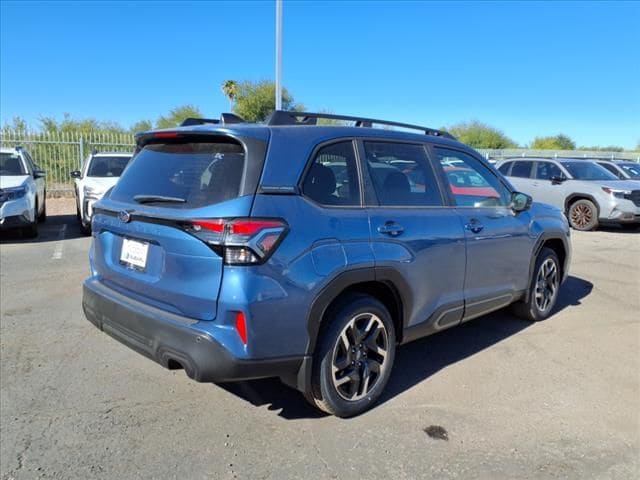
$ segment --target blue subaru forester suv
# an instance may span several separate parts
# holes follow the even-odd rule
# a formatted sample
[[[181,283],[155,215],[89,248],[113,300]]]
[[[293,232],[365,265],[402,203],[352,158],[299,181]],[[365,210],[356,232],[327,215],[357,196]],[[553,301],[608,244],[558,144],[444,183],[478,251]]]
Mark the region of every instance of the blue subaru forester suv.
[[[444,132],[405,124],[342,116],[276,111],[265,124],[249,124],[227,113],[220,120],[188,119],[181,127],[138,134],[136,154],[113,189],[94,208],[90,256],[91,276],[84,282],[83,305],[87,318],[105,333],[170,369],[184,369],[189,377],[201,382],[218,382],[276,376],[303,393],[314,406],[345,418],[363,412],[379,398],[391,374],[396,346],[439,331],[512,304],[516,314],[533,321],[549,317],[567,273],[570,259],[569,224],[557,208],[535,202],[517,191],[475,151]],[[403,127],[405,131],[371,128],[375,124]],[[320,117],[328,117],[335,125],[317,125]]]

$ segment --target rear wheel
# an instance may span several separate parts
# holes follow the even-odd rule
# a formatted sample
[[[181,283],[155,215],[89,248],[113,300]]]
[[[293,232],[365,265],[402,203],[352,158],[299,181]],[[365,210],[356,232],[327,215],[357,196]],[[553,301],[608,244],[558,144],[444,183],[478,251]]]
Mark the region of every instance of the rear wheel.
[[[580,199],[571,204],[569,208],[568,217],[569,222],[572,228],[581,231],[590,231],[596,229],[598,225],[598,212],[596,206],[592,201],[585,199]]]
[[[395,356],[395,330],[389,313],[382,303],[372,297],[365,295],[354,295],[349,297],[330,313],[329,323],[320,341],[314,357],[314,365],[312,377],[312,391],[305,396],[318,408],[328,413],[342,417],[350,417],[361,413],[370,408],[381,395],[389,379]]]
[[[513,304],[513,310],[516,315],[524,319],[532,321],[540,321],[549,317],[557,301],[561,275],[560,264],[556,254],[552,249],[544,247],[541,251],[536,260],[533,276],[528,294],[528,300],[519,302]]]

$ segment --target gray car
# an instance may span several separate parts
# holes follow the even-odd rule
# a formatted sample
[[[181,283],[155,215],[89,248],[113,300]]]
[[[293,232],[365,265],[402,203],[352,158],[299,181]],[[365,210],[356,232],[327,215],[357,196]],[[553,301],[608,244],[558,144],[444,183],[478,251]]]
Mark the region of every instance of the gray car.
[[[620,179],[625,180],[633,180],[640,181],[640,163],[629,161],[594,159],[598,164],[606,169]]]
[[[535,201],[547,203],[562,209],[567,216],[570,224],[574,229],[586,231],[596,229],[599,224],[618,224],[635,228],[640,224],[640,181],[621,180],[594,161],[573,159],[519,158],[503,160],[497,163],[498,170],[506,176],[516,189],[532,196]]]

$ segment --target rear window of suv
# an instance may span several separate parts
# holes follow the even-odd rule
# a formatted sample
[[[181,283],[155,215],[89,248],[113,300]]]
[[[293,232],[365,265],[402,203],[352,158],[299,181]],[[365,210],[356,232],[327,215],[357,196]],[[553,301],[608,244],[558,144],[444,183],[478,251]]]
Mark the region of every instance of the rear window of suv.
[[[123,174],[110,196],[113,200],[131,203],[143,203],[171,208],[195,208],[218,203],[235,198],[239,195],[245,164],[245,153],[241,144],[225,139],[219,142],[167,143],[149,144],[139,151]]]

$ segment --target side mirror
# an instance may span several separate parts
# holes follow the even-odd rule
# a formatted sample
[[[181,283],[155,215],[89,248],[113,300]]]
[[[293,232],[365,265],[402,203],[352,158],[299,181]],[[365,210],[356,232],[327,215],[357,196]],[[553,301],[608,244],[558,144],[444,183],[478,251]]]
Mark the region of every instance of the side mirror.
[[[532,202],[532,197],[524,193],[518,192],[513,192],[511,196],[511,200],[510,207],[516,213],[528,210],[531,206]]]
[[[35,179],[44,178],[46,177],[46,172],[43,170],[34,170],[33,174],[33,178]]]
[[[562,183],[567,180],[566,177],[562,176],[552,176],[551,178],[551,182],[553,185],[557,185]]]
[[[74,171],[71,171],[70,173],[70,177],[73,178],[81,178],[81,172],[78,170]]]

